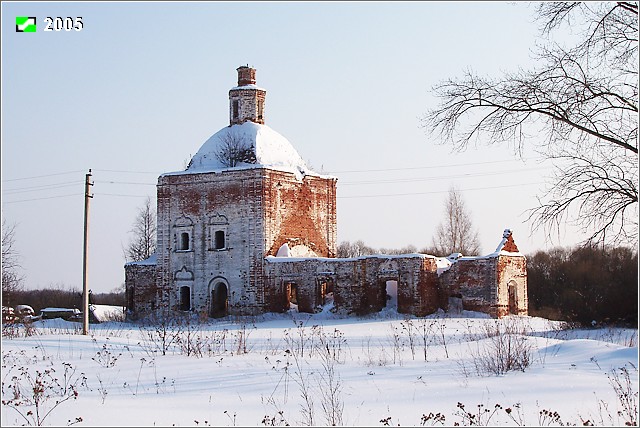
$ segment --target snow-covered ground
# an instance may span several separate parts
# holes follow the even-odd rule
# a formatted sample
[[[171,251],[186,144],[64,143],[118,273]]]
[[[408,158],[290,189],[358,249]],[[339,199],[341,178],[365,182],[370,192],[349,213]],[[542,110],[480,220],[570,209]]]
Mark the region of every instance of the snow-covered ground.
[[[54,425],[103,426],[234,426],[293,425],[401,426],[478,425],[557,425],[566,424],[625,425],[631,412],[637,424],[638,379],[637,329],[563,329],[563,324],[533,317],[511,317],[495,320],[471,311],[455,315],[440,313],[424,318],[404,317],[390,309],[372,317],[337,317],[327,311],[313,315],[293,313],[271,314],[259,317],[235,317],[199,322],[136,324],[113,322],[91,325],[89,336],[81,336],[81,324],[56,320],[37,321],[32,335],[25,337],[23,329],[14,332],[18,337],[2,337],[2,426],[32,424]],[[38,378],[44,388],[36,413],[32,383]],[[502,372],[510,364],[516,369]]]

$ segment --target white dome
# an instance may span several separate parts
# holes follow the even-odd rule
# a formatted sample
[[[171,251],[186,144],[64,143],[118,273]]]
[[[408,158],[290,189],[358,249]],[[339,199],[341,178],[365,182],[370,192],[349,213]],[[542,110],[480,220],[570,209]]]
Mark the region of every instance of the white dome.
[[[186,172],[201,172],[231,168],[219,159],[218,153],[232,141],[246,147],[252,147],[255,152],[255,163],[238,162],[234,167],[239,168],[244,168],[258,165],[268,167],[292,169],[302,174],[310,172],[303,160],[286,138],[266,125],[259,124],[252,122],[246,122],[239,125],[233,125],[222,129],[209,138],[192,158]]]

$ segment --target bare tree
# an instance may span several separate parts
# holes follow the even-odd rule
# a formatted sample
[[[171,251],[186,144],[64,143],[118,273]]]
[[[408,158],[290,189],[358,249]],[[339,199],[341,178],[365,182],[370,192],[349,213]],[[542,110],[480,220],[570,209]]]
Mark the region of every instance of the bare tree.
[[[12,306],[17,293],[22,290],[22,286],[23,278],[20,272],[19,254],[15,248],[15,224],[7,225],[5,217],[2,221],[2,253],[1,257],[2,269],[2,304],[5,306]]]
[[[217,159],[225,166],[230,167],[234,167],[239,163],[246,163],[255,164],[256,162],[255,147],[242,136],[229,132],[220,137],[221,143],[218,150],[215,154]]]
[[[568,50],[551,40],[539,46],[536,56],[537,69],[506,74],[498,79],[481,77],[468,70],[462,78],[444,81],[434,87],[434,92],[441,100],[440,105],[425,115],[423,125],[428,131],[439,134],[457,150],[462,150],[487,135],[491,144],[509,143],[521,154],[526,142],[532,142],[543,158],[554,161],[555,173],[549,186],[538,199],[539,206],[531,209],[529,218],[534,230],[541,228],[551,231],[570,220],[589,235],[588,242],[631,243],[637,241],[638,225],[638,2],[543,2],[537,8],[537,17],[543,24],[542,35],[547,36],[566,25],[581,32],[580,42]]]
[[[438,255],[447,255],[457,252],[468,255],[476,255],[480,253],[480,247],[478,233],[473,227],[470,214],[466,207],[461,195],[455,188],[450,188],[447,199],[445,202],[445,220],[437,226],[436,233],[434,237],[432,246]]]
[[[152,204],[150,197],[147,197],[142,207],[140,207],[130,232],[133,233],[133,237],[125,251],[125,258],[129,261],[141,261],[146,259],[155,253],[157,241],[156,230],[157,226],[156,213],[155,209]]]
[[[375,254],[379,252],[367,245],[361,240],[352,243],[348,241],[344,241],[339,244],[337,248],[337,257],[342,258],[349,258]]]

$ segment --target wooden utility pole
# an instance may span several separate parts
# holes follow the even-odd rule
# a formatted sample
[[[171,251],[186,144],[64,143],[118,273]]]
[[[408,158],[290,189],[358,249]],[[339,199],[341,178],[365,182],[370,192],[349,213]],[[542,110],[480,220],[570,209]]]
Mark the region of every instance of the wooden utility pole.
[[[94,185],[90,181],[91,173],[91,169],[89,169],[89,173],[86,174],[85,187],[85,198],[84,221],[84,235],[83,258],[83,310],[82,308],[83,316],[83,335],[87,335],[89,328],[89,294],[87,281],[88,243],[89,208],[89,200],[94,196],[90,194],[90,186]]]

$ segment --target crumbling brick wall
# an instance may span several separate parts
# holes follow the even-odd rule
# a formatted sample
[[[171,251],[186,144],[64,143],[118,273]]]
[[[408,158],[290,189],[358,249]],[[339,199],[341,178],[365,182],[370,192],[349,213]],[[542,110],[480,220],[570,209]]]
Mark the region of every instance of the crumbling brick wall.
[[[308,175],[299,180],[291,173],[274,170],[265,170],[264,193],[263,197],[265,218],[264,222],[265,230],[265,255],[276,255],[279,248],[286,243],[291,247],[298,245],[304,245],[321,257],[335,257],[336,253],[337,222],[336,215],[336,178],[314,176]]]
[[[525,256],[510,256],[500,255],[497,260],[497,280],[498,286],[497,290],[496,315],[499,317],[512,314],[517,315],[528,315],[528,299],[526,261]]]
[[[263,283],[264,256],[275,253],[283,243],[306,245],[320,255],[327,256],[336,255],[336,228],[335,179],[308,175],[300,178],[289,172],[257,167],[246,169],[231,169],[218,172],[164,175],[158,180],[158,286],[163,292],[163,301],[158,304],[176,310],[181,308],[180,288],[187,287],[190,293],[190,310],[211,315],[214,288],[219,282],[228,287],[228,309],[231,314],[256,314],[265,312],[274,305]],[[220,230],[224,235],[224,248],[216,248],[216,234]]]
[[[159,287],[163,289],[165,299],[161,304],[178,311],[183,303],[179,290],[183,287],[189,288],[189,309],[206,315],[211,309],[211,298],[214,286],[220,281],[227,286],[230,312],[240,314],[249,314],[262,312],[257,297],[259,284],[255,283],[261,272],[255,273],[256,267],[261,268],[263,233],[261,196],[263,192],[263,181],[260,169],[248,169],[194,174],[162,175],[158,181],[158,267],[160,280]],[[220,231],[224,234],[223,244],[218,248],[215,234]],[[188,239],[185,243],[181,237],[184,233]]]
[[[128,313],[128,317],[132,319],[136,319],[144,316],[152,312],[155,308],[157,295],[156,278],[157,271],[155,263],[142,264],[133,262],[125,264],[125,291]]]
[[[381,311],[387,304],[386,285],[387,281],[397,281],[398,285],[397,312],[423,316],[434,312],[439,308],[440,301],[435,259],[431,256],[409,255],[405,256],[369,256],[352,259],[322,258],[299,259],[282,257],[274,258],[267,258],[265,266],[265,286],[273,303],[271,310],[277,312],[289,309],[288,291],[292,285],[296,286],[298,310],[302,312],[315,312],[323,302],[327,284],[333,293],[335,311],[339,313],[359,315],[364,315]]]
[[[487,313],[494,317],[500,317],[511,314],[526,315],[528,310],[526,271],[526,258],[521,255],[508,255],[496,254],[491,256],[481,257],[463,257],[454,262],[450,269],[442,273],[439,279],[443,293],[450,297],[458,297],[462,299],[463,309]]]
[[[442,273],[439,279],[443,290],[449,297],[455,297],[462,298],[463,309],[473,311],[481,311],[495,316],[495,305],[497,289],[495,259],[488,257],[464,257],[459,259],[452,265],[450,269]]]

